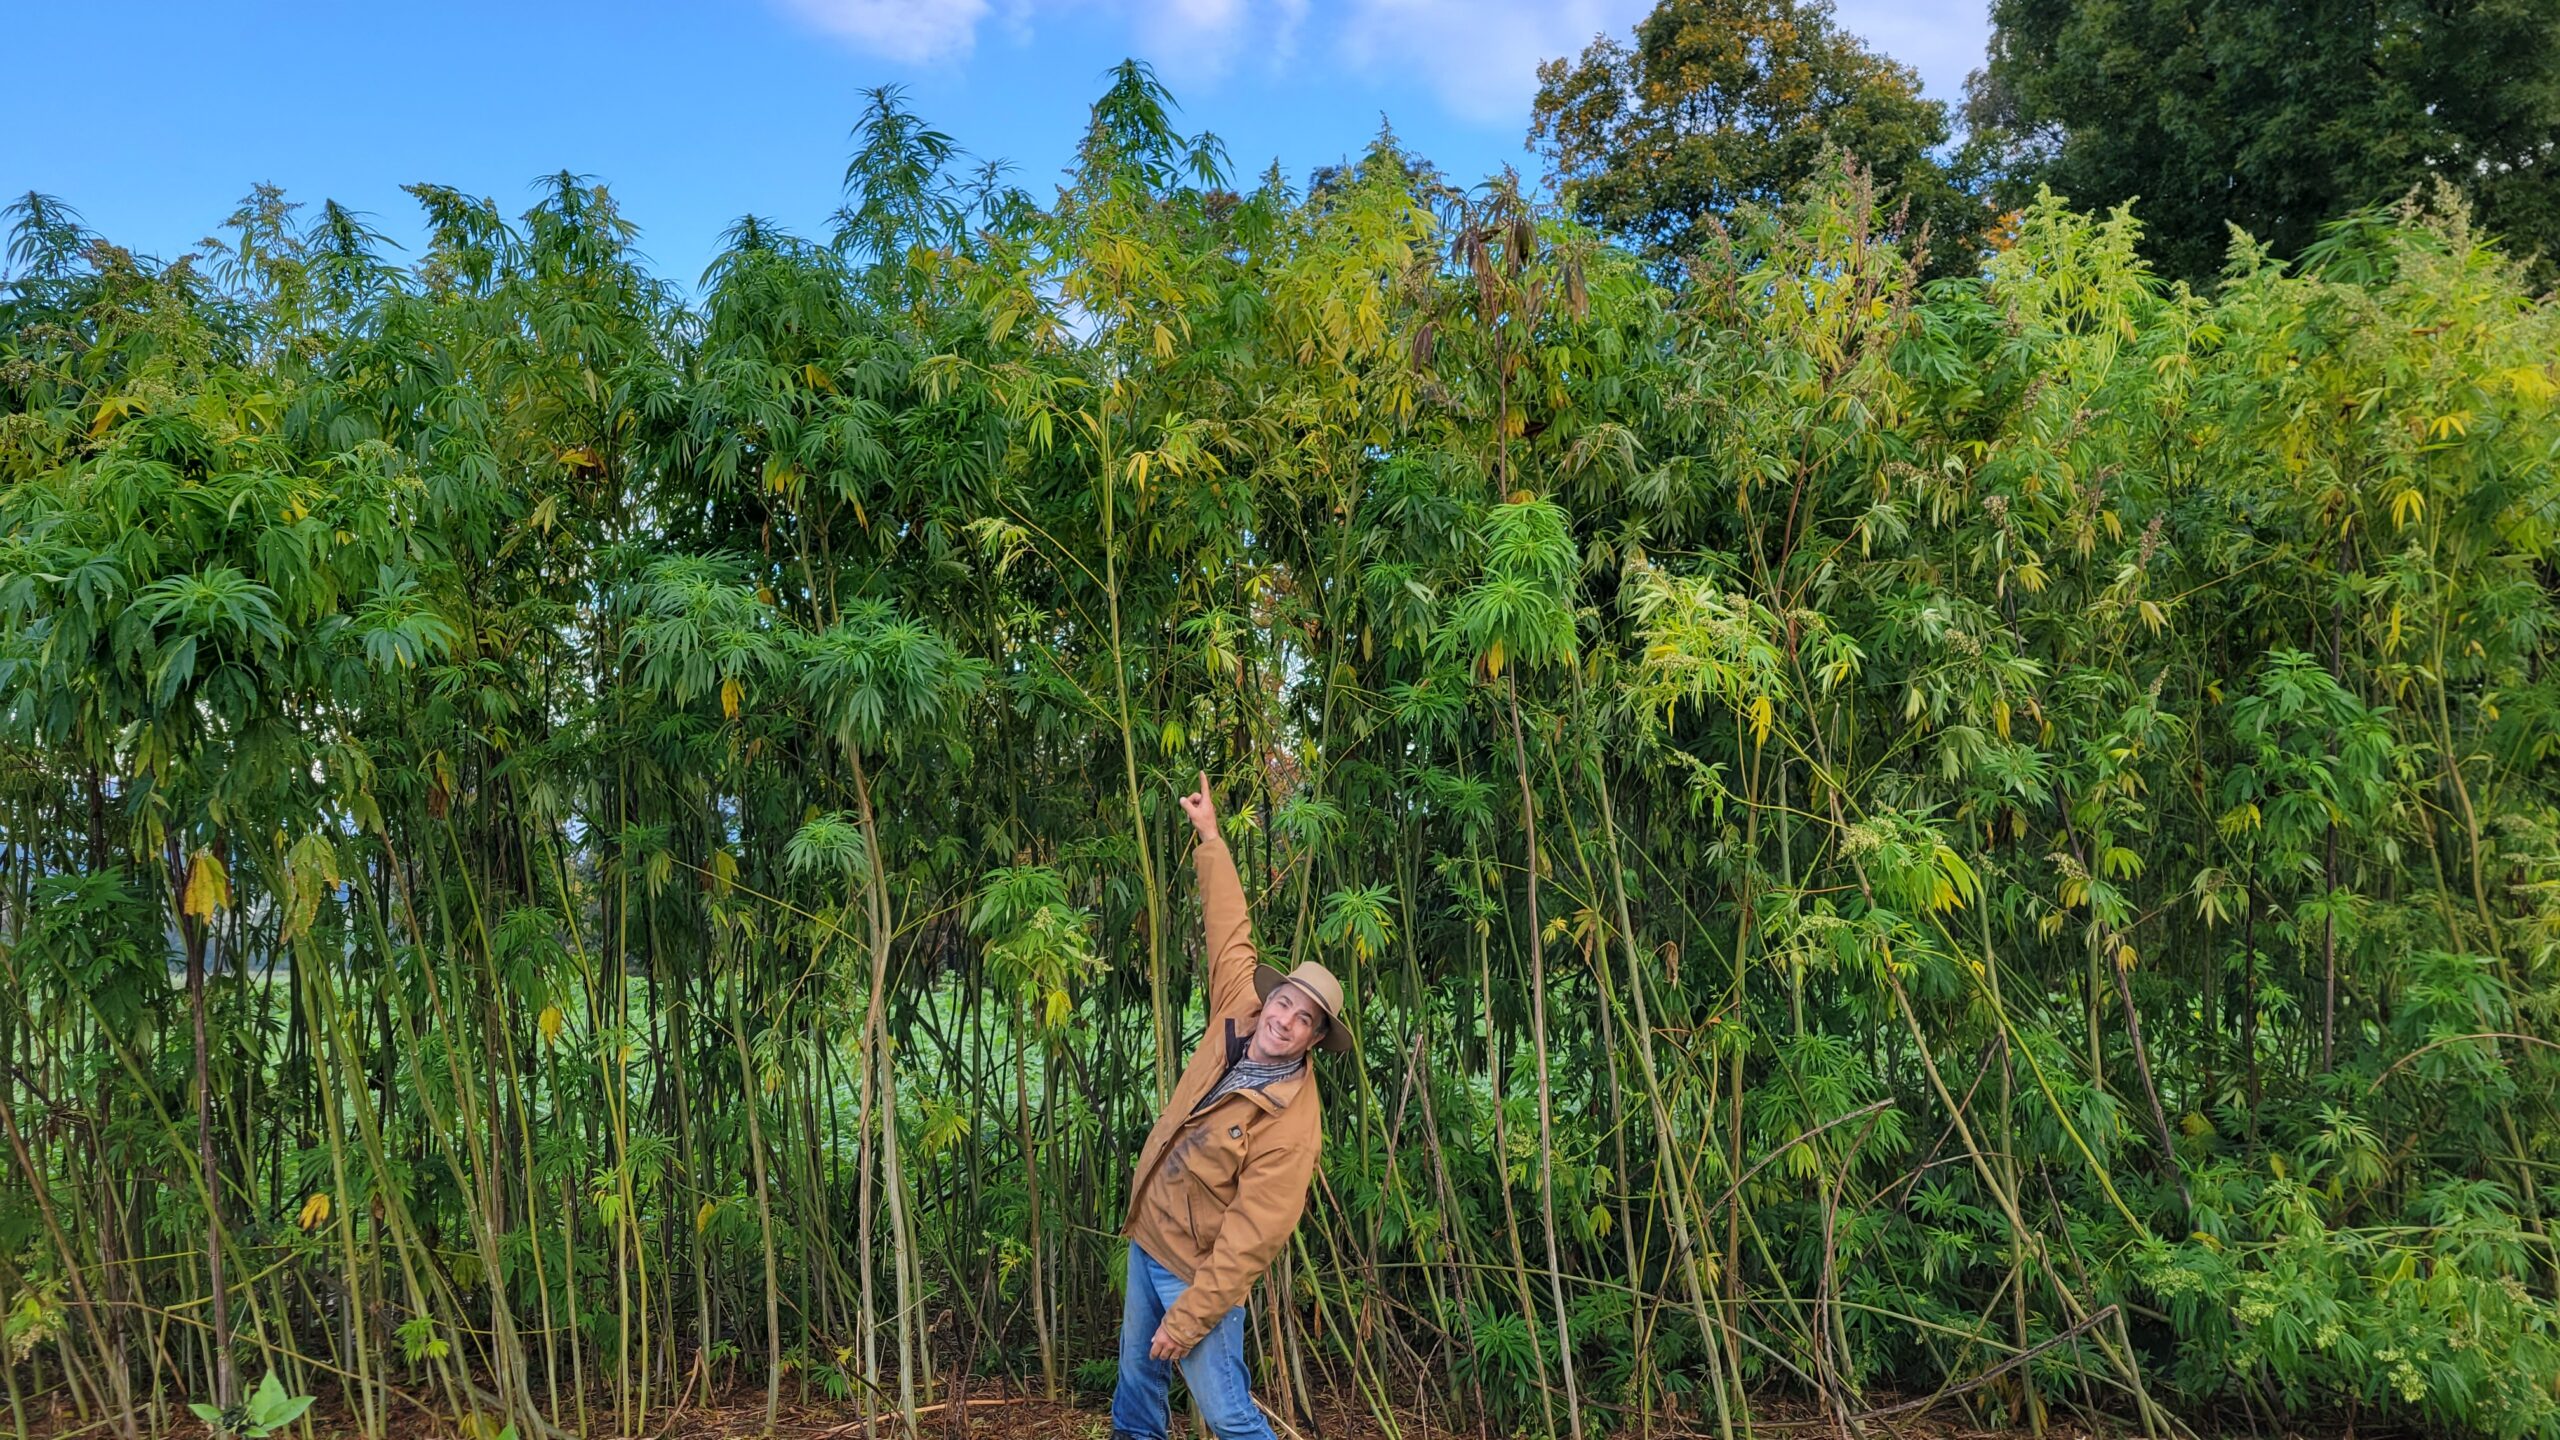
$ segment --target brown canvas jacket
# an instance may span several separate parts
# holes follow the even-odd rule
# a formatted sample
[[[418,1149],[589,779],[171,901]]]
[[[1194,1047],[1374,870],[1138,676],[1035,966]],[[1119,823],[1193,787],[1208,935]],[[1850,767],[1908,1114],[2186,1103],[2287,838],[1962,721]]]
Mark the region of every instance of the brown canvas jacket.
[[[1312,1064],[1264,1089],[1234,1090],[1203,1110],[1198,1105],[1246,1048],[1261,1003],[1253,984],[1257,960],[1239,877],[1226,843],[1217,838],[1200,844],[1194,862],[1203,901],[1209,971],[1208,1024],[1137,1160],[1124,1233],[1190,1286],[1162,1322],[1167,1335],[1185,1346],[1195,1345],[1238,1303],[1285,1244],[1301,1215],[1321,1147],[1321,1110]]]

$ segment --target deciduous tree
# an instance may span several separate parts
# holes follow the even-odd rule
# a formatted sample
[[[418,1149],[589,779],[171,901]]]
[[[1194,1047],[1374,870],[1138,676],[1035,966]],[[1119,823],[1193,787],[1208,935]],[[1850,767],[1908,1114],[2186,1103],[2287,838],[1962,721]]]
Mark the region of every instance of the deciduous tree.
[[[1950,139],[1947,107],[1923,95],[1916,71],[1870,50],[1836,22],[1828,0],[1662,0],[1635,28],[1632,45],[1611,36],[1597,37],[1577,59],[1543,63],[1530,133],[1579,218],[1666,261],[1697,252],[1703,227],[1747,204],[1769,207],[1806,194],[1832,151],[1844,151],[1876,176],[1888,209],[1901,209],[1904,236],[1927,233],[1932,267],[1943,274],[1971,268],[1974,243],[1988,218],[1963,169],[1943,153]]]
[[[2531,0],[1995,0],[1989,66],[1975,77],[1966,103],[1970,125],[1997,153],[2010,198],[2021,203],[2042,183],[2080,204],[2104,208],[2139,196],[2146,225],[2145,252],[2166,273],[2200,281],[2224,267],[2234,225],[2289,257],[2300,253],[2324,223],[2352,209],[2390,202],[2435,179],[2454,187],[2515,253],[2560,254],[2560,5]]]

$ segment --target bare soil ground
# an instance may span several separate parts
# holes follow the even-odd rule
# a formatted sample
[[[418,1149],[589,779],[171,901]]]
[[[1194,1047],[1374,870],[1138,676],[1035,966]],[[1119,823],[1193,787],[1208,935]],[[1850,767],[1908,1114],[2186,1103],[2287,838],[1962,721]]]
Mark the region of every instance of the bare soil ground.
[[[919,1411],[920,1440],[1109,1440],[1108,1408],[1098,1400],[1053,1400],[980,1381],[961,1397],[941,1399]],[[1510,1440],[1420,1406],[1398,1409],[1391,1425],[1350,1397],[1328,1396],[1317,1400],[1310,1425],[1273,1417],[1279,1440]],[[624,1437],[612,1428],[609,1407],[594,1416],[586,1440],[758,1440],[767,1435],[761,1386],[742,1386],[652,1417],[647,1431]],[[860,1405],[831,1401],[797,1402],[787,1395],[771,1434],[774,1440],[867,1440]],[[2023,1432],[1969,1427],[1953,1406],[1928,1414],[1898,1415],[1891,1426],[1869,1425],[1868,1440],[2025,1440]],[[1789,1437],[1831,1437],[1838,1428],[1818,1407],[1778,1401],[1754,1407],[1753,1433]],[[117,1428],[94,1417],[86,1425],[66,1406],[41,1409],[31,1405],[25,1413],[30,1440],[115,1440]],[[395,1411],[387,1440],[493,1440],[488,1429],[475,1430],[415,1405]],[[1644,1428],[1626,1427],[1620,1436],[1649,1435],[1650,1440],[1712,1440],[1712,1418],[1665,1414]],[[326,1398],[311,1413],[317,1440],[353,1440],[353,1417]],[[208,1429],[181,1409],[177,1424],[142,1430],[156,1440],[210,1440]],[[2048,1426],[2044,1440],[2114,1440],[2066,1422]],[[1174,1440],[1200,1440],[1204,1433],[1177,1403]],[[894,1412],[883,1414],[876,1430],[881,1440],[895,1440]]]

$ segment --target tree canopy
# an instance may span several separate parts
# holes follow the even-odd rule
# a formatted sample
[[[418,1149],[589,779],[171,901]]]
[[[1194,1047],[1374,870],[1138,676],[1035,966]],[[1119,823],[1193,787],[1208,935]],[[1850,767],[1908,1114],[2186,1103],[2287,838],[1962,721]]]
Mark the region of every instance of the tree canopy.
[[[2384,4],[2277,3],[2273,0],[1995,0],[1989,64],[1975,79],[1968,121],[1999,154],[2013,202],[2044,184],[2080,203],[2102,207],[2139,197],[2146,217],[2146,254],[2167,274],[2202,281],[2223,269],[2235,225],[2282,256],[2300,255],[2327,222],[2350,210],[2394,202],[2417,186],[2449,184],[2518,255],[2560,256],[2560,10],[2544,0],[2390,0]]]
[[[1929,259],[1937,271],[1968,269],[1988,214],[1944,149],[1950,137],[1946,106],[1923,96],[1913,69],[1869,50],[1857,36],[1836,25],[1828,0],[1661,0],[1636,26],[1632,46],[1612,36],[1597,37],[1578,58],[1541,64],[1531,134],[1575,217],[1662,259],[1698,254],[1706,227],[1744,205],[1770,206],[1805,193],[1834,151],[1844,151],[1875,174],[1889,213],[1903,212],[1902,231],[1930,235]]]

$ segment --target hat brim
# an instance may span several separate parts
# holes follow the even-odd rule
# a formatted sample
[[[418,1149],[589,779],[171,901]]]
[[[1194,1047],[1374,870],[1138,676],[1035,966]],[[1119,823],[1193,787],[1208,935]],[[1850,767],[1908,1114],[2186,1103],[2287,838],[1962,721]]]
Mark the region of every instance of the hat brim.
[[[1311,999],[1319,1010],[1327,1016],[1328,1025],[1315,1047],[1333,1053],[1348,1053],[1354,1049],[1354,1038],[1348,1024],[1339,1013],[1326,1005],[1321,996],[1305,985],[1295,983],[1294,988]],[[1274,990],[1284,985],[1293,985],[1288,976],[1267,963],[1257,963],[1255,975],[1255,985],[1258,997],[1266,1001]]]

